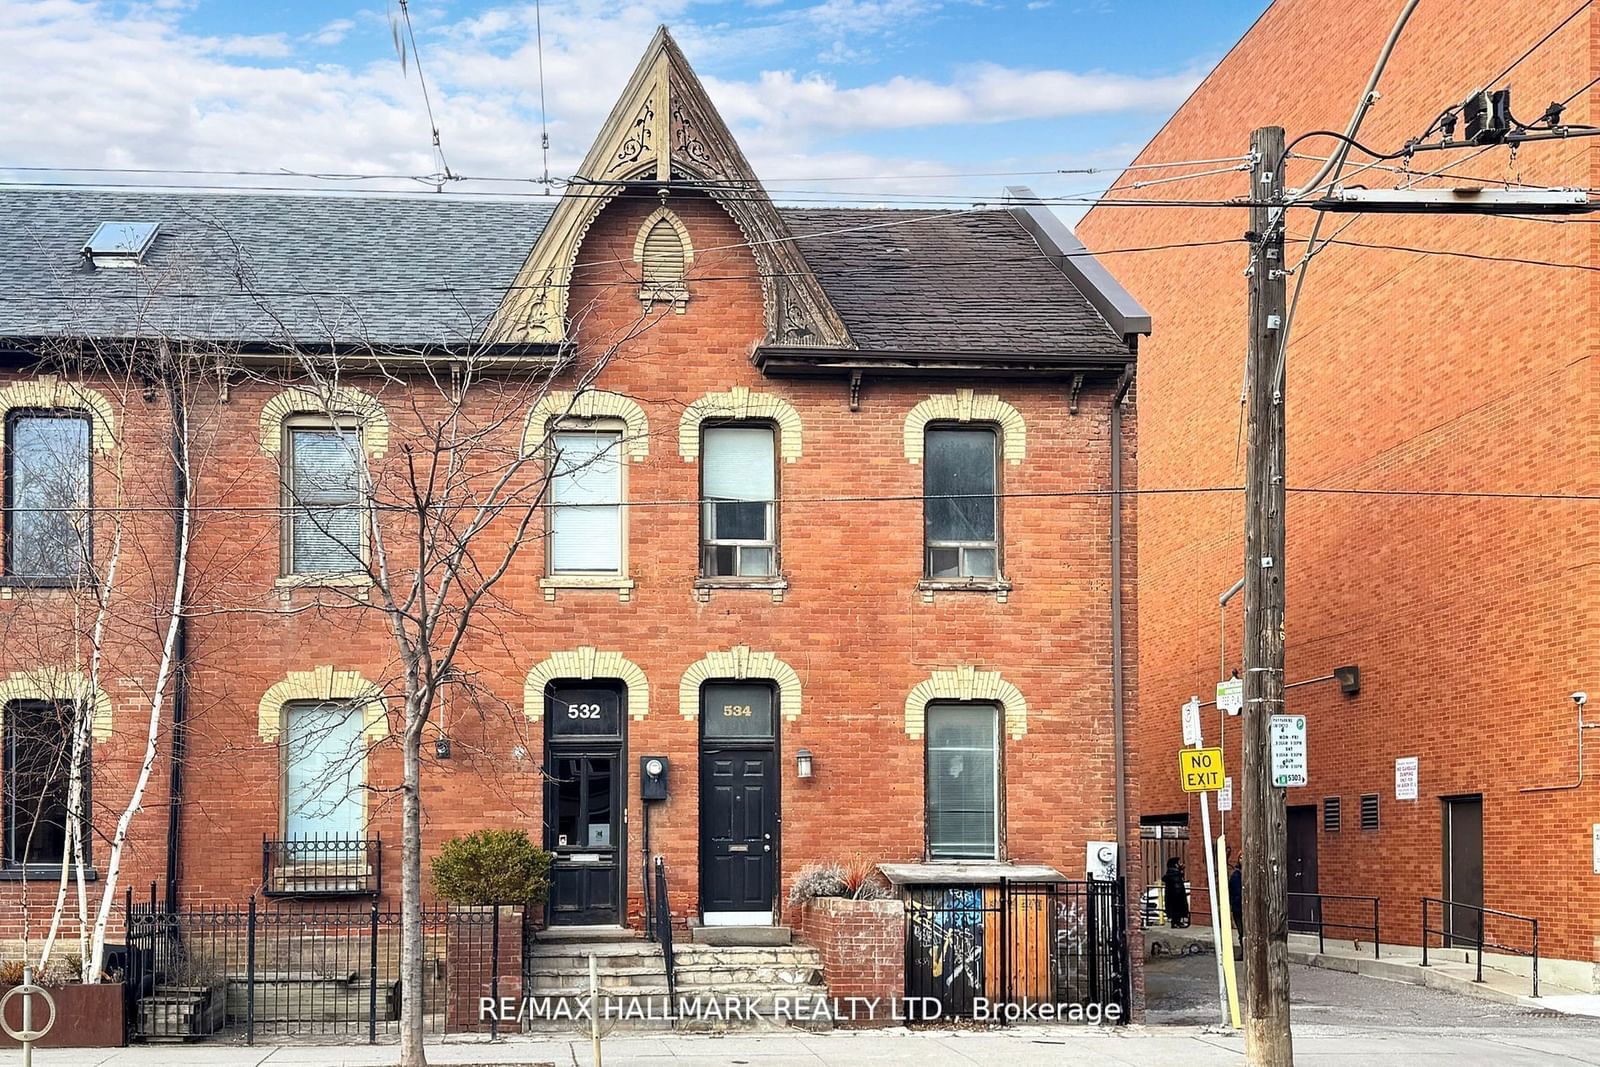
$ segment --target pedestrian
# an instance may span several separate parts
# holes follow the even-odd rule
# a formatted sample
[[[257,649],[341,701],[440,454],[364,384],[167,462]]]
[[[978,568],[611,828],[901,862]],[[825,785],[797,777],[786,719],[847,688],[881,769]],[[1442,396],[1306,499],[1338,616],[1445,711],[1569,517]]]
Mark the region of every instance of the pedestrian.
[[[1161,879],[1164,889],[1166,914],[1170,925],[1176,928],[1190,926],[1190,914],[1184,868],[1180,859],[1175,856],[1170,858]]]
[[[1242,864],[1237,854],[1235,854],[1228,877],[1229,904],[1232,922],[1242,945],[1244,939],[1242,897]]]

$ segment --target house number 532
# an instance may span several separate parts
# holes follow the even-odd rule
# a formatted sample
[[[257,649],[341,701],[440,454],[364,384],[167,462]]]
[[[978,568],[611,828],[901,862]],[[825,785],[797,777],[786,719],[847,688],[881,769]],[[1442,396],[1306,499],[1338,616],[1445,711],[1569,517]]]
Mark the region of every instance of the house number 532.
[[[600,705],[591,703],[587,704],[580,703],[569,705],[568,714],[569,719],[580,719],[591,720],[600,718]]]

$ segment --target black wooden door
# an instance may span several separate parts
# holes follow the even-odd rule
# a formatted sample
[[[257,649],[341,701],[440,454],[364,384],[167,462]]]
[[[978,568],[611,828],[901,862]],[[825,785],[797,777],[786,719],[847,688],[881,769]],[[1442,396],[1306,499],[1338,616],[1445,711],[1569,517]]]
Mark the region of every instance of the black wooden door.
[[[626,850],[624,748],[622,710],[625,691],[613,682],[553,683],[546,692],[545,845],[552,854],[549,917],[552,925],[613,925],[622,922],[621,898]]]
[[[1316,805],[1291,806],[1287,810],[1287,838],[1288,854],[1287,889],[1289,893],[1287,916],[1291,931],[1315,932],[1320,921],[1320,908],[1316,897],[1292,895],[1318,893],[1317,837],[1318,830]]]
[[[705,745],[701,755],[701,877],[702,911],[771,914],[775,897],[778,841],[776,755],[773,747],[733,747]]]
[[[1443,897],[1457,905],[1446,909],[1446,929],[1450,944],[1476,945],[1482,916],[1478,909],[1483,903],[1482,796],[1444,798],[1442,802],[1443,858]]]

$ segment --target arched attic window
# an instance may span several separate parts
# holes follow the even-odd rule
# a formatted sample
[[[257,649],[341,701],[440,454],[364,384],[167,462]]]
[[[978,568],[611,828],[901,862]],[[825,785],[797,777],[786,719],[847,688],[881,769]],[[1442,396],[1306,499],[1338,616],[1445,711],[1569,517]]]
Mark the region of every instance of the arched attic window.
[[[646,310],[656,302],[671,303],[677,313],[682,313],[689,296],[686,281],[687,270],[693,259],[693,250],[687,230],[676,214],[665,208],[659,208],[644,220],[636,239],[634,258],[639,267],[641,283],[640,298]]]

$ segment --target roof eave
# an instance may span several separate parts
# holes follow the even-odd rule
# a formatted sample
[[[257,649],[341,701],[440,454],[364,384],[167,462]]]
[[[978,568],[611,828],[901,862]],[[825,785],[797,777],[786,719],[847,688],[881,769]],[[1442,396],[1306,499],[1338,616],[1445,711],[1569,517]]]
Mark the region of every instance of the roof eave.
[[[1120,373],[1137,358],[1131,347],[1125,352],[1028,352],[944,350],[852,350],[770,345],[756,347],[751,357],[758,370],[768,377],[811,377],[869,373],[875,378],[979,377],[1042,380],[1063,379],[1089,373]]]

